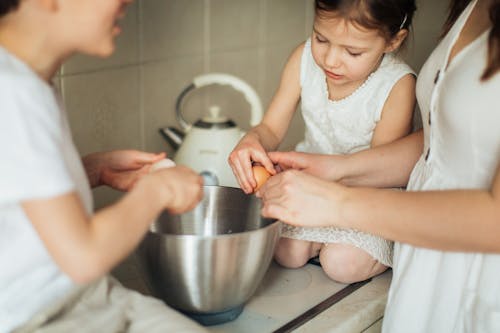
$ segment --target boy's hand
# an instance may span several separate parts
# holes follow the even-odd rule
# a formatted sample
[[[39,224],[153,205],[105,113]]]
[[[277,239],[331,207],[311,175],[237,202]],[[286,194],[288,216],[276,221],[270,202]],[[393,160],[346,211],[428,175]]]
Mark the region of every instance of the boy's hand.
[[[148,173],[153,164],[165,158],[165,153],[154,154],[135,150],[117,150],[115,151],[103,152],[95,153],[85,156],[82,160],[90,182],[92,187],[96,187],[102,185],[106,185],[118,190],[127,191],[131,189],[137,181],[141,177]]]
[[[159,192],[163,199],[165,209],[174,214],[181,214],[194,208],[203,197],[203,178],[193,170],[184,166],[176,166],[174,167],[164,168],[153,172],[147,177],[155,179],[153,181],[154,186],[159,188]]]

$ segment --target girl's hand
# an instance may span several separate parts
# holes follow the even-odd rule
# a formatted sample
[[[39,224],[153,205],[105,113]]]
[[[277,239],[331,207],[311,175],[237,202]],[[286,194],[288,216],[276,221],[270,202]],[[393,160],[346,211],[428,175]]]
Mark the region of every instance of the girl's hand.
[[[148,173],[153,164],[165,158],[166,154],[162,153],[156,154],[143,152],[135,150],[117,150],[115,151],[95,153],[85,156],[82,160],[90,182],[92,187],[96,187],[102,185],[107,185],[115,189],[123,191],[128,191],[133,187],[137,180]]]
[[[278,219],[286,223],[297,226],[318,227],[338,225],[340,213],[339,209],[341,206],[340,202],[343,197],[344,187],[332,182],[328,182],[300,171],[294,170],[287,170],[269,179],[257,193],[257,196],[262,199],[262,215],[266,217]]]
[[[271,161],[278,166],[278,169],[283,171],[291,169],[303,171],[309,174],[326,180],[338,181],[342,179],[341,172],[345,156],[338,155],[315,154],[290,151],[291,152],[269,152],[268,155]]]
[[[272,175],[276,174],[274,167],[265,150],[257,138],[253,134],[249,133],[240,141],[230,154],[229,157],[228,162],[231,167],[242,190],[247,194],[252,193],[257,186],[257,182],[254,177],[252,169],[252,164],[255,162],[260,164],[265,167],[268,172]]]
[[[165,209],[174,214],[181,214],[194,208],[203,197],[203,178],[194,171],[184,166],[177,166],[173,167],[159,169],[146,176],[152,185],[159,190],[159,194],[163,200]]]

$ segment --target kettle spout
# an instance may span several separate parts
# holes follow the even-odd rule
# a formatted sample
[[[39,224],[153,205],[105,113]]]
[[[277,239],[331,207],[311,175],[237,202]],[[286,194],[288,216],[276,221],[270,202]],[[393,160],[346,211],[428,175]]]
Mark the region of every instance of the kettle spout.
[[[185,135],[182,131],[176,128],[172,127],[165,127],[159,129],[160,134],[161,134],[168,143],[176,150],[177,150],[182,143]]]

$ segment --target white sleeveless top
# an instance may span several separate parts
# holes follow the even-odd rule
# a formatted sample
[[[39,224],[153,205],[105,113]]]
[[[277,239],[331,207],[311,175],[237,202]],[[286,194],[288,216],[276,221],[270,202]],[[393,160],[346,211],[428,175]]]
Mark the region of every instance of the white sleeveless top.
[[[350,95],[340,100],[333,101],[329,99],[328,89],[324,72],[314,61],[311,51],[311,42],[309,38],[305,44],[301,62],[301,73],[300,77],[302,90],[301,95],[302,114],[305,122],[305,139],[297,145],[296,150],[305,152],[329,154],[348,154],[369,148],[374,130],[380,118],[385,103],[394,85],[404,76],[410,73],[415,74],[410,67],[392,54],[386,54],[377,70],[372,73],[361,86]]]
[[[500,73],[496,74],[486,82],[480,82],[480,77],[486,67],[488,30],[458,53],[446,68],[451,50],[477,1],[472,1],[446,36],[436,48],[423,67],[417,83],[417,96],[424,124],[424,153],[412,172],[408,186],[409,190],[486,189],[490,188],[500,160]],[[420,248],[401,243],[395,243],[393,276],[383,326],[383,332],[437,332],[441,333],[454,332],[500,332],[500,254],[449,252]]]
[[[314,61],[311,50],[311,42],[309,38],[305,44],[301,62],[301,93],[302,113],[305,123],[305,139],[297,145],[296,150],[304,152],[328,154],[348,154],[369,148],[375,127],[380,119],[385,102],[395,84],[404,76],[410,73],[414,74],[411,68],[392,54],[386,54],[377,70],[373,72],[359,88],[346,98],[335,101],[329,99],[328,89],[324,72]],[[349,229],[341,229],[333,227],[318,228],[298,227],[284,225],[282,237],[326,243],[343,243],[353,245],[366,251],[373,257],[386,266],[392,266],[392,242],[386,240],[379,237]]]

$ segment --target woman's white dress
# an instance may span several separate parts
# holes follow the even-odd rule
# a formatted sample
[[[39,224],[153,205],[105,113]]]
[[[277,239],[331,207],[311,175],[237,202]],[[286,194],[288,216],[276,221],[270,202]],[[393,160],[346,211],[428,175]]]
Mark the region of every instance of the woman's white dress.
[[[451,50],[476,2],[472,1],[451,30],[434,51],[423,67],[417,83],[417,96],[423,119],[425,140],[424,153],[413,170],[408,187],[410,191],[461,189],[481,189],[486,190],[490,188],[500,160],[500,73],[485,82],[480,82],[480,77],[486,66],[488,30],[465,48],[447,65]],[[402,243],[395,243],[393,277],[383,324],[383,332],[424,332],[428,333],[467,332],[500,332],[500,254],[449,252],[421,248]]]
[[[369,148],[375,127],[380,119],[385,102],[394,85],[404,76],[413,72],[411,68],[392,54],[385,55],[380,65],[357,90],[344,99],[333,101],[329,99],[328,91],[325,74],[313,59],[311,51],[311,43],[309,38],[305,44],[301,62],[301,93],[302,113],[305,123],[305,139],[297,145],[296,150],[304,152],[327,154],[348,154]],[[392,243],[382,238],[350,229],[342,229],[333,227],[317,228],[284,225],[282,237],[326,243],[343,243],[353,245],[366,251],[373,257],[385,265],[391,266],[392,262]]]

